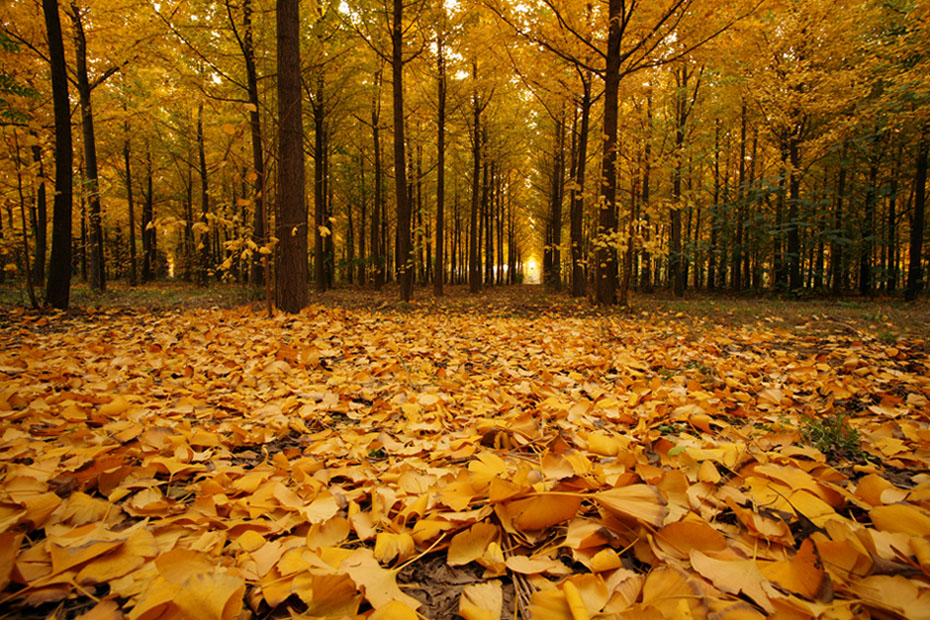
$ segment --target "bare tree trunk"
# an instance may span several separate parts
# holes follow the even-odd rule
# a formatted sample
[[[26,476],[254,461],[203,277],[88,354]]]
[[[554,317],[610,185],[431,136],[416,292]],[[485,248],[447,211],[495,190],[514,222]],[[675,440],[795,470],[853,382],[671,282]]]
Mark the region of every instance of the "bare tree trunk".
[[[303,155],[303,134],[300,77],[299,0],[277,0],[277,29],[278,117],[279,121],[276,235],[279,241],[276,247],[275,296],[277,307],[289,313],[298,313],[308,302],[307,254],[307,209],[305,199],[305,177]]]
[[[922,255],[928,162],[928,147],[930,147],[930,126],[924,124],[918,146],[916,167],[914,208],[911,220],[911,225],[909,251],[909,261],[907,285],[905,296],[906,300],[911,301],[915,300],[924,283],[921,265]]]
[[[89,243],[91,247],[90,262],[90,283],[92,290],[103,291],[105,287],[103,238],[101,220],[101,213],[98,178],[97,156],[90,87],[87,70],[86,42],[80,10],[76,3],[71,2],[71,17],[74,31],[77,85],[80,101],[82,123],[86,179],[89,208]]]
[[[130,158],[130,150],[129,125],[128,121],[124,124],[125,138],[123,151],[126,180],[127,203],[128,215],[129,237],[129,259],[130,263],[129,280],[130,286],[134,286],[138,283],[136,253],[135,219]]]
[[[397,215],[397,276],[400,287],[400,296],[403,301],[410,301],[413,291],[413,276],[410,226],[411,222],[410,205],[407,194],[403,86],[403,26],[402,22],[403,0],[393,0],[392,47],[393,106],[394,126],[394,156],[396,211]]]
[[[46,292],[46,301],[56,308],[65,309],[69,306],[71,271],[72,187],[72,160],[73,156],[67,74],[59,13],[57,0],[42,0],[42,4],[49,48],[55,127],[55,162],[56,172],[54,201],[52,243]]]
[[[477,85],[472,97],[473,111],[472,141],[473,159],[471,205],[470,217],[468,275],[469,291],[474,294],[481,290],[481,274],[479,261],[478,230],[478,213],[480,205],[480,194],[481,150],[482,142],[480,128],[480,116],[482,110],[477,92]],[[473,80],[477,82],[477,61],[473,61],[472,65],[473,73]]]
[[[197,139],[199,170],[199,174],[201,182],[201,206],[200,223],[204,226],[199,234],[195,236],[197,245],[196,249],[199,250],[197,260],[196,279],[198,286],[206,286],[210,261],[210,245],[208,216],[209,210],[209,197],[203,126],[203,102],[198,106],[197,125]]]
[[[612,242],[617,232],[616,195],[616,176],[618,113],[618,103],[621,55],[621,20],[623,0],[608,0],[608,31],[605,76],[604,107],[603,155],[601,181],[601,202],[599,207],[598,230],[599,243],[596,253],[596,302],[602,305],[616,304],[617,280],[616,250]]]
[[[437,97],[438,107],[437,130],[437,174],[435,264],[434,273],[434,296],[442,296],[444,293],[443,289],[445,273],[444,262],[444,226],[445,157],[446,77],[442,35],[437,37],[437,64],[438,74]]]

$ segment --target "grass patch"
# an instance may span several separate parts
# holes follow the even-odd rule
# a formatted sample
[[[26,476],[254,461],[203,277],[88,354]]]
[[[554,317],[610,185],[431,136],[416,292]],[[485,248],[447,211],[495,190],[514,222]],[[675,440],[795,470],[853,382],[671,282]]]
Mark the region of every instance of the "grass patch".
[[[862,450],[860,442],[861,438],[859,431],[851,426],[846,415],[841,413],[834,413],[820,417],[803,416],[799,429],[803,439],[829,457],[851,460],[862,460],[866,458],[866,453]]]

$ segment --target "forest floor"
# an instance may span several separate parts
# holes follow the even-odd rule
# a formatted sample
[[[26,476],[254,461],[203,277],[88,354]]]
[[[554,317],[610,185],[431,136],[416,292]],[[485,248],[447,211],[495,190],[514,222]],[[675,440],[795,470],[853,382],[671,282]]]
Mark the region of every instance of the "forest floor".
[[[101,296],[76,287],[72,311],[44,314],[23,310],[16,288],[0,288],[0,618],[198,618],[428,618],[577,620],[584,618],[930,617],[930,313],[926,303],[906,305],[896,301],[790,301],[733,297],[634,296],[631,309],[602,309],[538,287],[502,287],[471,296],[457,286],[441,301],[421,290],[409,304],[397,301],[395,288],[377,294],[346,286],[316,297],[300,315],[265,317],[261,302],[243,287],[192,288],[163,283],[131,289],[117,284]]]

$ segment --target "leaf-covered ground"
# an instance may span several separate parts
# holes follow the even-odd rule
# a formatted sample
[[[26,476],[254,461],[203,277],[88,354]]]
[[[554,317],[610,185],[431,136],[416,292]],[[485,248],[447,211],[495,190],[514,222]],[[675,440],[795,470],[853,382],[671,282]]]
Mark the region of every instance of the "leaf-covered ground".
[[[564,300],[548,313],[543,299],[518,290],[496,298],[387,307],[376,300],[311,306],[298,316],[267,317],[248,308],[132,311],[124,308],[46,316],[7,311],[0,331],[0,617],[165,618],[428,618],[578,620],[586,618],[930,618],[930,360],[926,343],[815,315],[791,324],[768,317],[736,321],[698,318],[667,311],[601,315]]]

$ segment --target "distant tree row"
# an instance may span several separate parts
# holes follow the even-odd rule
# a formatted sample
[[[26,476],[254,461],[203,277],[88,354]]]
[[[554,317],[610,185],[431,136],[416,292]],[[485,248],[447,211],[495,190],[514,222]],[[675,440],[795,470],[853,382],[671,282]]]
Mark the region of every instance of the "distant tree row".
[[[524,281],[539,266],[544,284],[605,304],[626,303],[629,290],[691,289],[809,294],[919,294],[929,265],[923,251],[930,116],[930,10],[918,0],[856,0],[852,2],[663,0],[656,2],[382,0],[301,4],[294,0],[174,0],[146,4],[124,0],[33,0],[0,6],[0,120],[7,157],[0,161],[0,251],[4,274],[45,293],[45,302],[66,308],[72,275],[101,291],[116,277],[133,284],[171,275],[204,284],[216,278],[262,286],[279,307],[295,312],[306,303],[308,281],[321,293],[340,281],[378,288],[395,279],[404,300],[420,285],[441,296],[444,284],[468,284],[469,289]]]

